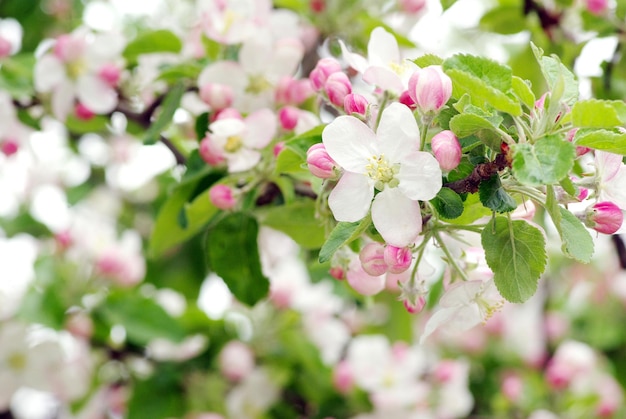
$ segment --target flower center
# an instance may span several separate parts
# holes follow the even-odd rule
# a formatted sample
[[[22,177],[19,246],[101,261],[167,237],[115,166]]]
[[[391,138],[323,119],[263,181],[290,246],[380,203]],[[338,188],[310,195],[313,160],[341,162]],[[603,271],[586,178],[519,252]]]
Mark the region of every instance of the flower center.
[[[266,90],[270,89],[272,87],[265,77],[261,75],[253,75],[255,76],[250,76],[248,80],[248,84],[245,90],[246,93],[259,94]]]
[[[85,62],[81,59],[77,59],[67,63],[66,65],[66,69],[69,79],[75,80],[81,75],[85,72],[87,66]]]
[[[373,156],[368,159],[370,163],[365,166],[368,176],[375,181],[375,188],[379,190],[383,190],[385,185],[389,185],[391,187],[396,187],[399,182],[394,176],[398,173],[398,167],[390,164],[383,154],[379,156]]]
[[[23,370],[26,366],[26,357],[21,353],[17,352],[12,354],[8,357],[8,365],[11,369],[15,371],[19,371]]]
[[[226,143],[224,147],[224,150],[229,153],[234,153],[241,149],[243,145],[243,142],[240,136],[233,135],[235,136],[229,136],[226,141]]]
[[[403,62],[402,63],[390,62],[388,65],[390,69],[396,73],[396,74],[401,76],[407,69],[408,67],[407,63]]]

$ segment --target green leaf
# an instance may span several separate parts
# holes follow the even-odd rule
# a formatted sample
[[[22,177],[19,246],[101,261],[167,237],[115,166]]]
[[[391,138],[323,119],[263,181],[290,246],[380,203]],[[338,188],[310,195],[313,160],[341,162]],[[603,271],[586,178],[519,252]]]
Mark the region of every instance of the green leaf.
[[[107,127],[109,120],[107,117],[96,115],[86,120],[80,119],[71,113],[66,119],[65,124],[69,131],[73,133],[80,134],[103,132],[107,131]]]
[[[491,215],[492,211],[488,209],[480,202],[478,192],[473,194],[468,194],[464,202],[464,210],[461,216],[455,219],[451,220],[447,220],[450,224],[465,225],[470,224],[483,217]]]
[[[484,57],[462,54],[457,54],[445,60],[443,64],[444,70],[459,70],[472,76],[478,79],[488,86],[501,92],[507,92],[511,87],[512,72],[510,68],[502,65],[493,60]]]
[[[526,29],[526,25],[524,17],[522,14],[522,8],[518,5],[502,5],[487,11],[480,20],[480,26],[483,30],[508,35],[520,32]]]
[[[152,257],[158,257],[168,250],[197,234],[219,210],[210,203],[208,194],[204,193],[197,196],[191,203],[186,203],[194,191],[196,186],[195,182],[179,186],[173,192],[161,208],[155,222],[149,244],[148,254]],[[185,229],[178,221],[183,210],[187,225]]]
[[[157,364],[157,369],[149,378],[133,380],[133,388],[132,395],[128,404],[128,419],[143,419],[147,418],[160,419],[178,417],[184,417],[185,411],[184,398],[180,396],[184,392],[181,380],[181,371],[177,363],[169,363],[165,364]]]
[[[532,186],[547,185],[557,183],[569,173],[573,166],[576,155],[575,146],[571,143],[555,135],[552,135],[541,138],[533,145],[527,143],[515,144],[512,148],[514,153],[512,165],[513,173],[517,180],[524,184]]]
[[[434,54],[426,54],[424,55],[413,60],[413,61],[418,67],[422,68],[433,65],[440,65],[442,64],[444,60],[440,57]]]
[[[585,264],[590,262],[594,252],[594,244],[592,236],[579,219],[568,210],[562,207],[559,207],[561,215],[561,227],[560,231],[561,237],[563,243],[562,250],[565,255]]]
[[[161,134],[170,124],[173,118],[175,112],[179,107],[182,97],[185,92],[185,87],[180,81],[170,89],[166,95],[160,108],[160,111],[156,120],[152,122],[150,126],[147,130],[144,139],[144,144],[153,144],[159,141]]]
[[[563,93],[557,96],[553,93],[553,100],[562,101],[571,106],[577,101],[579,94],[578,82],[573,73],[562,64],[556,55],[548,56],[543,56],[543,51],[531,42],[531,47],[544,76],[550,89],[553,90],[558,87],[557,85],[562,83]]]
[[[255,219],[243,213],[233,213],[224,218],[209,231],[207,237],[207,245],[209,268],[222,278],[230,290],[239,301],[252,306],[267,296],[269,289],[269,281],[262,273],[258,250],[257,238],[258,234],[258,225]]]
[[[33,70],[36,60],[34,56],[30,54],[19,54],[12,57],[4,58],[0,66],[0,90],[6,90],[12,97],[17,98],[29,97],[34,94],[33,77]]]
[[[622,155],[626,155],[626,133],[622,132],[619,130],[608,130],[604,129],[592,130],[581,130],[576,133],[574,140],[574,144],[577,146],[582,146]]]
[[[158,80],[162,80],[170,84],[174,83],[182,79],[191,79],[196,80],[202,70],[202,66],[200,64],[193,62],[188,62],[169,66],[163,69],[159,75]]]
[[[463,213],[464,205],[462,200],[458,193],[447,187],[441,188],[436,197],[431,200],[430,202],[435,208],[441,217],[447,219],[454,219],[459,217]]]
[[[479,188],[479,194],[480,200],[484,206],[496,212],[503,213],[513,211],[517,206],[517,202],[506,192],[502,186],[499,175],[495,174],[488,179],[481,181]]]
[[[127,45],[122,54],[125,59],[131,64],[135,64],[139,56],[144,54],[170,52],[173,53],[179,53],[182,48],[182,42],[174,33],[168,30],[157,30],[139,35]]]
[[[581,101],[576,102],[572,108],[572,122],[574,126],[586,128],[611,128],[623,125],[626,121],[626,104],[622,101],[615,101],[592,99]]]
[[[523,220],[515,220],[502,216],[496,216],[488,223],[481,234],[481,242],[485,252],[486,261],[494,274],[494,282],[501,295],[510,302],[521,303],[533,296],[536,291],[538,280],[545,268],[547,260],[544,235],[540,230]]]
[[[309,172],[305,165],[306,163],[306,153],[311,146],[322,141],[322,132],[326,125],[320,125],[300,135],[290,139],[285,142],[283,150],[278,154],[275,170],[275,174],[308,174]]]
[[[475,114],[467,113],[463,113],[455,116],[450,120],[449,129],[454,132],[457,137],[461,139],[473,135],[480,139],[482,143],[495,150],[500,150],[500,146],[502,141],[501,136],[497,131],[493,123],[484,117]]]
[[[156,338],[163,338],[175,342],[181,342],[186,335],[180,324],[165,311],[161,305],[151,298],[146,297],[132,290],[124,290],[110,293],[102,304],[96,308],[95,315],[101,319],[110,327],[117,325],[123,326],[126,331],[127,339],[134,344],[144,345]]]
[[[512,76],[512,86],[513,90],[516,95],[528,108],[533,109],[536,99],[534,94],[531,88],[530,83],[516,76]]]
[[[336,251],[341,247],[351,242],[368,228],[371,223],[370,218],[366,218],[359,222],[339,222],[331,232],[322,247],[319,254],[319,262],[324,263],[330,260]]]
[[[283,232],[288,235],[301,246],[307,249],[315,249],[319,248],[324,244],[325,238],[325,230],[323,225],[316,216],[315,201],[308,199],[297,201],[289,205],[275,206],[267,209],[258,213],[259,221],[261,224]]]

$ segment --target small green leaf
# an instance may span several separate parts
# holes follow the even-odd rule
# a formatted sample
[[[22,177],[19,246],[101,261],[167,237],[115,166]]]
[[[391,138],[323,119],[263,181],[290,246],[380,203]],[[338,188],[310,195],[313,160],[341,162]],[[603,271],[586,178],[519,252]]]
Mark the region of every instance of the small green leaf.
[[[530,83],[516,76],[512,76],[512,86],[513,90],[516,95],[528,108],[533,109],[536,99],[534,94],[531,88]]]
[[[511,87],[512,72],[510,68],[500,64],[493,60],[484,57],[462,54],[457,54],[444,61],[443,66],[446,71],[454,69],[469,74],[485,83],[489,87],[499,90],[501,92],[507,92]]]
[[[501,136],[497,131],[492,122],[482,116],[468,113],[463,113],[455,116],[450,120],[449,129],[454,132],[457,137],[461,139],[473,135],[480,139],[482,143],[495,150],[500,150],[500,145],[502,141]]]
[[[544,235],[540,230],[523,220],[513,220],[503,216],[496,216],[486,225],[481,235],[481,242],[485,252],[486,261],[494,274],[494,282],[501,295],[510,302],[521,303],[533,296],[536,290],[539,277],[544,271],[547,260]]]
[[[66,126],[69,131],[76,134],[82,134],[103,132],[107,131],[107,127],[109,120],[107,117],[96,115],[86,120],[80,119],[74,115],[71,114],[67,116],[65,123]]]
[[[147,418],[156,419],[163,419],[177,417],[183,417],[185,413],[185,399],[180,396],[183,387],[181,375],[181,370],[177,363],[156,363],[156,370],[149,378],[133,380],[133,388],[128,405],[128,419],[143,419]]]
[[[120,325],[125,328],[128,340],[139,345],[144,345],[156,338],[162,338],[177,342],[183,341],[185,333],[180,324],[173,318],[154,300],[131,290],[115,291],[108,295],[104,302],[96,309],[95,315],[100,318],[110,327]]]
[[[431,200],[430,202],[435,208],[441,217],[447,219],[454,219],[459,217],[463,213],[464,205],[462,200],[458,193],[447,187],[441,188],[436,197]]]
[[[495,7],[484,14],[480,21],[480,26],[483,30],[508,35],[518,33],[526,29],[526,23],[524,18],[522,15],[522,8],[516,4],[507,4]]]
[[[517,202],[506,192],[502,186],[499,175],[495,174],[491,178],[481,181],[479,188],[479,194],[480,200],[484,206],[496,212],[503,213],[515,210],[517,206]]]
[[[517,144],[512,147],[514,152],[512,165],[513,173],[517,180],[524,184],[532,186],[555,184],[568,175],[573,166],[576,155],[575,146],[556,135],[541,138],[533,145],[527,143]]]
[[[556,55],[548,56],[543,56],[543,51],[531,42],[531,47],[551,91],[556,89],[558,84],[562,83],[562,93],[558,95],[553,94],[553,99],[558,102],[562,101],[571,106],[577,101],[579,94],[578,82],[573,73],[562,64]]]
[[[562,207],[559,207],[561,215],[561,238],[563,243],[562,250],[565,255],[585,264],[590,262],[594,252],[594,244],[592,236],[579,219],[568,210]]]
[[[592,130],[585,130],[581,129],[575,134],[574,142],[576,146],[582,146],[622,155],[626,155],[626,133],[619,130],[608,130],[604,129]]]
[[[125,59],[131,64],[135,64],[139,56],[143,54],[168,52],[175,53],[179,53],[182,48],[182,42],[174,33],[168,30],[157,30],[139,35],[127,45],[122,54]]]
[[[592,99],[579,101],[574,104],[571,112],[573,125],[577,127],[588,128],[612,128],[623,125],[626,121],[626,104],[622,101],[615,101]]]
[[[455,219],[447,220],[450,224],[465,225],[470,224],[483,217],[491,215],[492,211],[488,209],[480,202],[478,192],[473,194],[468,194],[464,202],[464,210],[461,216]]]
[[[207,133],[209,125],[209,115],[207,111],[197,116],[195,123],[194,130],[195,128],[196,137],[199,142],[203,140]]]
[[[34,94],[33,77],[33,70],[36,60],[32,54],[19,54],[11,57],[4,58],[0,67],[0,90],[6,90],[13,98],[20,98],[32,96]]]
[[[324,263],[330,260],[336,251],[341,247],[349,243],[357,237],[368,228],[371,222],[370,218],[366,218],[359,222],[339,222],[331,232],[328,237],[328,238],[321,248],[319,255],[319,262]]]
[[[579,192],[576,187],[572,181],[569,177],[564,177],[559,183],[566,193],[573,197],[577,196]]]
[[[444,60],[440,57],[436,55],[432,54],[426,54],[424,55],[413,60],[413,61],[418,67],[422,68],[433,65],[440,65],[442,64]]]
[[[193,62],[187,62],[179,64],[170,66],[163,69],[159,75],[158,80],[162,80],[168,83],[174,83],[180,80],[185,78],[195,80],[199,75],[202,70],[202,66],[197,63]]]
[[[255,219],[243,213],[235,213],[227,216],[208,231],[206,244],[208,255],[208,264],[212,270],[224,280],[230,290],[239,301],[252,306],[267,296],[269,289],[269,281],[262,273],[258,250],[257,238],[258,234],[258,225]]]
[[[260,211],[258,215],[261,224],[283,232],[288,235],[301,246],[307,249],[315,249],[319,248],[324,244],[325,238],[325,230],[323,225],[316,216],[315,202],[309,199],[307,200],[299,200],[289,205],[275,206],[264,211]]]
[[[165,131],[170,124],[176,111],[179,107],[182,97],[185,92],[185,86],[181,83],[177,83],[167,93],[160,108],[160,111],[156,120],[152,122],[150,126],[147,130],[144,139],[144,144],[153,144],[159,141],[162,132]]]

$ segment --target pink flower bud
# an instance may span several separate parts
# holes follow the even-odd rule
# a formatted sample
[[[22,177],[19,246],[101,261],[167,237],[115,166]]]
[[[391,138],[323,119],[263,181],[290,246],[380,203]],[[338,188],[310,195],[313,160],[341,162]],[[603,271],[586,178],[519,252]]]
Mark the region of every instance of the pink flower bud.
[[[367,108],[369,103],[365,97],[359,94],[355,93],[351,93],[346,95],[344,99],[344,108],[345,112],[349,115],[354,113],[362,115],[366,115]]]
[[[336,174],[335,172],[336,164],[327,152],[323,143],[317,143],[310,147],[307,153],[307,164],[310,171],[313,175],[319,178],[325,179],[334,177]]]
[[[314,92],[309,79],[301,79],[297,80],[290,76],[285,76],[280,79],[275,88],[275,99],[278,104],[291,105],[298,105],[304,102],[308,97],[312,96]]]
[[[372,242],[363,247],[360,251],[359,258],[364,271],[370,275],[375,276],[379,276],[387,273],[388,267],[384,257],[385,251],[385,246],[376,242]]]
[[[225,119],[236,119],[243,120],[243,116],[241,114],[237,109],[233,108],[226,108],[221,110],[216,113],[214,118],[213,121]]]
[[[106,83],[111,87],[115,87],[118,85],[121,75],[121,70],[117,65],[109,63],[102,66],[98,72],[98,76]]]
[[[399,0],[399,6],[402,11],[411,14],[415,14],[419,12],[423,9],[426,4],[426,0]]]
[[[89,120],[95,116],[95,113],[91,111],[91,110],[81,103],[80,102],[76,104],[75,109],[75,114],[78,119],[86,121]]]
[[[344,360],[337,363],[333,371],[333,384],[336,389],[342,394],[346,394],[353,388],[354,384],[354,378],[353,373],[347,361]]]
[[[234,99],[234,95],[231,87],[227,85],[216,83],[207,83],[200,87],[199,95],[202,101],[211,107],[212,110],[217,111],[222,110],[231,106],[232,106]]]
[[[286,106],[281,108],[278,114],[278,118],[282,128],[287,131],[293,130],[296,126],[298,122],[299,116],[299,109],[292,106]]]
[[[79,338],[88,339],[93,335],[94,329],[94,325],[92,319],[86,313],[78,311],[79,312],[72,313],[68,318],[65,324],[65,329],[71,333],[74,336]]]
[[[330,102],[334,105],[339,107],[343,107],[345,98],[352,90],[351,82],[346,74],[341,72],[337,72],[330,75],[326,81],[324,88]]]
[[[406,90],[400,94],[398,101],[411,109],[415,109],[416,108],[416,104],[414,100],[412,99],[408,90]]]
[[[225,210],[231,209],[235,206],[237,202],[234,197],[233,190],[227,185],[220,184],[214,186],[210,188],[209,193],[209,198],[211,203],[216,207],[220,209]]]
[[[335,266],[330,268],[329,273],[332,277],[338,280],[343,280],[345,277],[345,273],[343,268],[339,266]]]
[[[199,153],[203,160],[210,165],[216,166],[224,162],[225,159],[223,155],[221,150],[215,145],[209,135],[200,142]]]
[[[281,141],[281,142],[276,143],[273,148],[273,153],[274,157],[278,157],[278,156],[280,153],[285,147],[285,143]]]
[[[319,13],[323,12],[326,8],[326,1],[324,0],[311,0],[310,5],[311,11],[315,13]]]
[[[5,140],[0,143],[0,150],[5,156],[9,157],[15,154],[19,149],[19,144],[17,140],[13,138],[6,138]]]
[[[542,111],[544,109],[545,105],[546,98],[549,96],[549,92],[545,92],[540,98],[536,100],[534,105],[536,110]]]
[[[432,65],[418,70],[409,78],[409,94],[411,98],[416,104],[418,109],[423,113],[431,113],[440,111],[450,98],[452,93],[452,80],[445,74],[440,66]]]
[[[418,295],[413,301],[408,298],[403,300],[403,304],[408,313],[413,314],[417,314],[421,312],[426,305],[426,301],[424,295]]]
[[[619,230],[623,222],[624,217],[620,208],[612,202],[605,201],[603,202],[599,202],[587,209],[585,213],[586,217],[585,223],[588,227],[592,228],[601,233],[608,234],[613,234]]]
[[[502,381],[501,386],[501,391],[504,396],[511,401],[515,402],[519,400],[523,394],[523,382],[521,378],[517,375],[512,373],[506,375]]]
[[[225,377],[232,381],[238,381],[245,377],[253,371],[255,365],[254,354],[247,345],[239,341],[231,341],[224,346],[219,355],[219,366],[220,370]]]
[[[5,38],[1,36],[0,37],[0,59],[3,58],[7,57],[11,54],[13,47],[10,41]]]
[[[387,245],[384,250],[384,261],[388,267],[388,271],[394,274],[398,274],[406,271],[410,267],[412,260],[412,254],[411,250],[407,247],[400,248],[391,245]]]
[[[608,4],[608,0],[587,0],[585,1],[587,10],[591,13],[595,15],[600,15],[604,14],[607,10],[609,5]]]
[[[461,146],[457,138],[452,131],[444,130],[434,136],[431,141],[431,145],[433,153],[439,163],[441,168],[444,172],[448,172],[456,168],[460,162],[462,154]]]
[[[577,200],[581,201],[585,200],[588,196],[589,194],[589,190],[588,189],[583,187],[579,187],[578,190]]]
[[[587,147],[580,146],[576,146],[576,153],[577,157],[581,156],[591,151],[591,149]],[[573,142],[576,134],[578,130],[578,128],[573,128],[567,132],[566,137],[567,141],[572,142]]]
[[[321,90],[325,85],[328,78],[331,74],[336,73],[341,71],[341,65],[336,59],[328,57],[330,58],[323,58],[317,62],[316,67],[310,72],[309,78],[314,89],[317,91]]]
[[[348,270],[346,274],[347,281],[354,290],[363,295],[367,296],[376,294],[383,290],[385,286],[385,276],[373,276],[364,271],[359,259],[356,259],[351,262]]]
[[[63,230],[63,231],[56,233],[54,237],[57,245],[60,250],[64,250],[68,248],[72,245],[74,240],[73,239],[71,232],[68,230]]]

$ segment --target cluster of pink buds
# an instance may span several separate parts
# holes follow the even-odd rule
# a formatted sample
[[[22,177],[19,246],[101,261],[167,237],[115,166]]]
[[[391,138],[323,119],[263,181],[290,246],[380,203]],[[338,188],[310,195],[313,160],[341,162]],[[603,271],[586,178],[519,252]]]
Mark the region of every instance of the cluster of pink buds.
[[[370,275],[375,276],[383,275],[388,272],[395,274],[401,273],[405,271],[410,267],[412,260],[412,251],[407,247],[401,248],[390,245],[385,245],[376,242],[372,242],[363,247],[359,256],[363,270]]]

